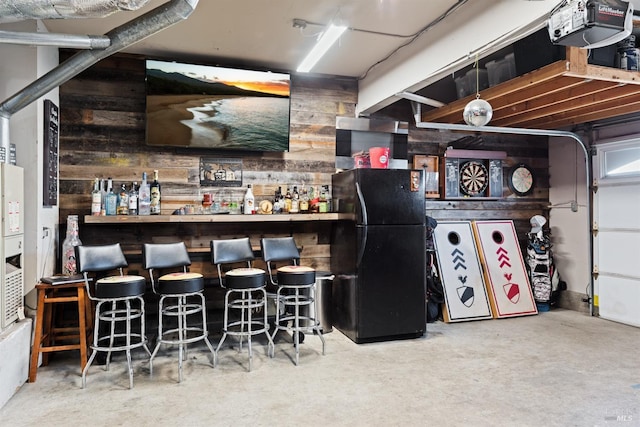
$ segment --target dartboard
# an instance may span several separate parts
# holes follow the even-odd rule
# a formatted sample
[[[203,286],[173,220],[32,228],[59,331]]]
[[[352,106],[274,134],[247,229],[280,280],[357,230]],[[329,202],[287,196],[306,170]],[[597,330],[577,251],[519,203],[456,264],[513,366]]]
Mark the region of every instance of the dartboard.
[[[488,172],[486,167],[481,162],[475,161],[469,161],[460,166],[460,188],[465,195],[474,196],[479,195],[485,191],[488,185]]]

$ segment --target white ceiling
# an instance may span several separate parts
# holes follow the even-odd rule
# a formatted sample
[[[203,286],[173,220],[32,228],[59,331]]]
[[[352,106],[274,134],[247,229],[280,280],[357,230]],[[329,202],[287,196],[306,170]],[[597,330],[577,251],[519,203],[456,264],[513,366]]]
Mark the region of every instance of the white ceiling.
[[[346,23],[350,29],[311,72],[321,74],[354,77],[360,80],[361,111],[372,112],[392,102],[395,93],[403,90],[418,91],[443,75],[474,61],[471,52],[490,53],[490,49],[505,33],[516,38],[529,21],[542,21],[560,0],[199,0],[195,11],[188,19],[129,47],[124,51],[159,58],[193,62],[265,68],[281,71],[294,71],[311,47],[324,25],[337,20]],[[136,12],[119,12],[105,18],[44,20],[50,32],[73,34],[101,35],[145,12],[164,4],[168,0],[150,0],[146,6]],[[451,8],[456,10],[413,41],[412,37],[435,21]],[[294,28],[294,18],[307,21],[306,28]],[[639,9],[640,0],[632,0]]]
[[[312,46],[323,26],[308,24],[305,29],[293,28],[294,18],[324,25],[340,19],[352,28],[401,35],[414,34],[459,1],[452,0],[200,0],[194,12],[188,19],[173,26],[128,48],[127,52],[180,60],[225,63],[294,71]],[[316,73],[356,77],[365,73],[368,67],[382,59],[401,44],[407,41],[407,37],[384,36],[357,31],[347,31],[339,41],[339,46],[331,51],[312,71]],[[46,20],[45,25],[53,32],[80,34],[102,34],[144,12],[163,4],[168,0],[152,0],[137,12],[119,12],[105,18],[89,19]]]

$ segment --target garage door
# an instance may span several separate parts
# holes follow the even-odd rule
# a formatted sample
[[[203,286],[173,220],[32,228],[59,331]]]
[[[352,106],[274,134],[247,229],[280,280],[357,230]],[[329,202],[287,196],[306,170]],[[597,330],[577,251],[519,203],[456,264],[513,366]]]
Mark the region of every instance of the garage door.
[[[598,146],[594,175],[597,179],[597,190],[594,196],[594,222],[598,228],[594,236],[594,264],[599,273],[595,282],[595,293],[600,317],[627,324],[640,327],[640,139],[627,141],[603,144]]]

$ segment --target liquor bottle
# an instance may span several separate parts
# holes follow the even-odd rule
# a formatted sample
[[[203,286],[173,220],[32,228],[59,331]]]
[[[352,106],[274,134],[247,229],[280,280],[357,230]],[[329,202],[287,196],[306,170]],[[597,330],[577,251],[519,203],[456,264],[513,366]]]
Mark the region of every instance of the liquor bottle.
[[[72,275],[77,274],[75,252],[75,247],[82,244],[79,238],[79,234],[78,215],[68,215],[67,220],[67,225],[66,236],[62,245],[62,266],[61,270],[63,275]]]
[[[285,201],[285,196],[282,192],[281,187],[279,187],[279,203],[280,211],[277,213],[284,213]]]
[[[309,202],[309,212],[312,213],[318,213],[319,209],[319,193],[314,186],[310,186],[308,194]]]
[[[117,195],[113,191],[113,184],[112,179],[110,176],[107,181],[107,188],[105,208],[105,214],[108,216],[116,215],[117,201]]]
[[[300,200],[298,191],[297,186],[294,186],[293,189],[291,203],[290,213],[293,214],[299,213],[299,202]]]
[[[101,200],[101,204],[100,215],[102,216],[106,215],[106,193],[107,195],[106,188],[106,183],[104,179],[105,178],[101,178],[99,186],[100,186]]]
[[[328,212],[328,199],[327,201],[328,193],[328,186],[324,185],[323,185],[321,190],[320,191],[318,207],[318,212],[320,213],[324,213]]]
[[[291,208],[292,204],[292,197],[291,192],[289,187],[288,186],[287,191],[284,199],[283,212],[286,213],[290,213]]]
[[[159,215],[161,212],[161,186],[158,179],[158,170],[154,170],[154,179],[150,186],[150,215]]]
[[[299,206],[299,209],[300,213],[309,213],[309,197],[306,189],[303,184],[301,191]]]
[[[101,212],[102,193],[99,187],[99,179],[95,177],[94,183],[94,187],[91,196],[91,216],[99,216]]]
[[[138,214],[141,215],[150,215],[150,188],[147,182],[147,173],[143,171],[142,176],[142,182],[139,188],[138,193],[138,201],[139,205]]]
[[[128,212],[129,206],[129,199],[128,192],[126,188],[126,184],[122,183],[121,188],[117,196],[117,200],[116,215],[128,215],[129,211]]]
[[[273,203],[273,213],[276,214],[282,213],[283,206],[282,199],[282,192],[281,187],[278,187],[278,188],[275,192]]]
[[[255,199],[252,191],[251,184],[247,185],[247,190],[244,197],[244,214],[248,214],[249,215],[253,214],[255,211]]]
[[[139,196],[137,188],[137,182],[133,182],[131,186],[131,191],[130,189],[129,194],[128,205],[129,215],[138,215],[138,200]]]

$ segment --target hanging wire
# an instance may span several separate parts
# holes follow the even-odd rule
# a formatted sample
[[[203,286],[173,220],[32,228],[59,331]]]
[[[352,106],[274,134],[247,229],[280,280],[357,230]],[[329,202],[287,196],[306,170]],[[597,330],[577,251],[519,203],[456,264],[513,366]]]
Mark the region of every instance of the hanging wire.
[[[405,37],[410,37],[410,39],[391,51],[388,55],[371,65],[358,79],[361,80],[365,79],[371,70],[380,64],[386,61],[403,48],[412,43],[421,36],[443,20],[470,0],[458,0],[455,4],[450,7],[441,15],[421,29],[411,35]]]
[[[479,64],[478,53],[476,53],[474,67],[475,65],[476,71],[476,99],[480,99],[479,88]]]

